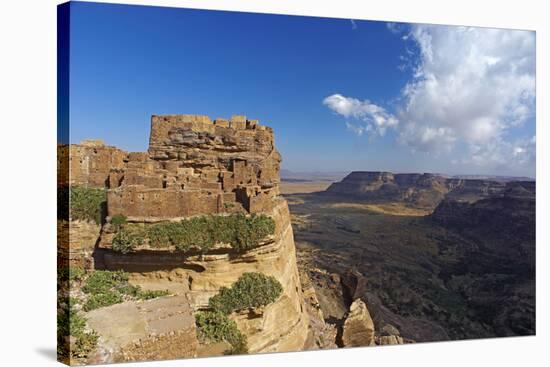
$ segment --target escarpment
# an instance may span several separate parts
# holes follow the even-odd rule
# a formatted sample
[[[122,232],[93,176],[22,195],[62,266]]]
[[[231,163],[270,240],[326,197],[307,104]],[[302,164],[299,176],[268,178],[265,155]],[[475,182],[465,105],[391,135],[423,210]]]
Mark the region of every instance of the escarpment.
[[[147,291],[166,290],[194,312],[209,309],[209,299],[234,283],[245,273],[259,273],[276,278],[283,290],[276,300],[264,306],[233,311],[229,316],[247,340],[248,353],[303,350],[310,347],[310,317],[307,311],[297,266],[293,234],[287,202],[279,193],[279,169],[281,157],[274,144],[273,130],[243,116],[212,120],[205,116],[185,115],[152,116],[148,152],[125,152],[92,140],[78,145],[59,146],[58,165],[68,168],[67,186],[100,190],[104,197],[95,228],[100,229],[91,243],[95,244],[93,252],[82,252],[69,264],[78,266],[85,261],[88,268],[127,271],[131,284]],[[156,321],[147,319],[141,310],[145,307],[138,304],[135,313],[138,317],[142,332],[132,338],[123,337],[125,326],[114,321],[110,330],[99,321],[117,305],[96,310],[91,321],[97,325],[104,350],[120,350],[99,360],[140,360],[139,346],[148,346],[143,357],[155,355],[159,358],[179,357],[172,350],[163,356],[162,346],[173,336],[195,331],[195,323],[186,321],[180,328],[163,327],[165,334],[149,333]],[[181,357],[227,352],[214,342],[211,353],[203,351],[207,346],[188,348]],[[75,212],[72,207],[68,223],[76,223]],[[199,225],[211,230],[194,230]],[[184,225],[193,230],[189,232],[181,229]],[[163,342],[156,349],[155,340]],[[121,328],[120,335],[112,328]]]
[[[340,195],[372,201],[385,202],[389,201],[402,202],[415,207],[433,210],[443,199],[449,199],[466,202],[472,202],[480,199],[506,195],[525,195],[534,190],[534,182],[526,181],[522,182],[516,181],[507,182],[482,179],[467,179],[450,177],[429,173],[403,173],[354,171],[339,182],[334,183],[322,194],[329,195]]]

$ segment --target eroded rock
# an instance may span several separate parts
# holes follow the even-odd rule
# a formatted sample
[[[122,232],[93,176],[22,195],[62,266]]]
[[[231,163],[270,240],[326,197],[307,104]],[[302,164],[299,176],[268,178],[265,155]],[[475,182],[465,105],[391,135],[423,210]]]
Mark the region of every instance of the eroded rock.
[[[374,324],[366,305],[361,299],[356,299],[350,307],[349,313],[344,323],[343,329],[342,342],[345,347],[354,347],[375,345],[375,331]]]

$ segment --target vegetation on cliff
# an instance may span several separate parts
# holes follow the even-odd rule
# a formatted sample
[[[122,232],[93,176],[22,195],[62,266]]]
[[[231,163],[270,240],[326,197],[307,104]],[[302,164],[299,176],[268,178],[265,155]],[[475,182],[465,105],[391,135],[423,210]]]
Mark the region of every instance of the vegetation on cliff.
[[[244,354],[248,352],[247,340],[245,335],[244,335],[238,330],[236,322],[232,320],[224,313],[216,311],[201,311],[196,313],[195,317],[196,321],[196,325],[201,339],[206,339],[213,342],[220,342],[225,341],[232,346],[230,353],[233,354]]]
[[[217,243],[229,243],[234,250],[241,251],[258,246],[263,239],[275,232],[275,223],[273,219],[264,215],[257,215],[247,216],[240,214],[225,216],[204,216],[185,219],[178,222],[164,222],[146,226],[127,224],[121,220],[117,220],[118,230],[113,240],[112,246],[113,250],[125,253],[131,252],[136,247],[146,243],[155,248],[175,247],[178,251],[186,251],[193,247],[199,247],[204,253]]]
[[[83,307],[84,311],[89,311],[114,304],[123,302],[125,300],[144,300],[158,297],[168,295],[168,291],[144,291],[138,286],[134,286],[128,283],[128,274],[122,271],[94,271],[86,278],[82,290],[88,297]]]
[[[260,307],[267,305],[275,301],[279,297],[282,292],[282,286],[278,280],[272,276],[267,276],[261,273],[245,273],[229,288],[222,287],[217,295],[213,296],[209,301],[209,305],[213,310],[221,312],[225,314],[229,314],[233,312],[249,308]]]
[[[95,222],[100,225],[104,219],[106,200],[106,193],[105,189],[99,188],[93,188],[76,186],[70,188],[70,215],[73,220],[86,220]]]
[[[116,230],[119,230],[125,223],[126,225],[127,218],[125,215],[119,214],[117,214],[112,216],[110,222]]]
[[[199,337],[215,342],[226,341],[232,346],[230,354],[239,354],[246,353],[248,349],[246,337],[238,330],[237,324],[228,317],[232,312],[250,308],[265,306],[273,302],[279,297],[282,292],[282,286],[278,280],[272,276],[267,276],[261,273],[245,273],[229,288],[222,287],[217,295],[213,296],[209,301],[209,306],[211,310],[198,312],[195,316]]]

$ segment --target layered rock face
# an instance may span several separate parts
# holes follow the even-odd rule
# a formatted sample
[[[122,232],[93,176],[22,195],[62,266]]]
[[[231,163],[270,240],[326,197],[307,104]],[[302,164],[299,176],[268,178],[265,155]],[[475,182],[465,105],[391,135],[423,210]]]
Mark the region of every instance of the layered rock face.
[[[351,304],[349,312],[344,324],[342,340],[345,347],[349,347],[368,346],[375,345],[374,335],[375,336],[374,324],[366,305],[361,299],[357,299]]]
[[[168,290],[175,295],[184,297],[193,311],[207,307],[209,298],[218,293],[221,287],[230,287],[245,272],[258,272],[275,277],[282,284],[283,294],[274,302],[262,308],[234,313],[230,316],[247,338],[249,353],[303,350],[309,347],[311,337],[308,328],[310,321],[301,287],[296,261],[294,240],[287,203],[279,194],[279,168],[281,157],[274,146],[273,130],[243,116],[233,116],[230,120],[218,119],[213,121],[205,116],[184,115],[152,116],[149,148],[147,153],[125,153],[114,148],[87,144],[68,148],[71,154],[70,160],[83,165],[75,169],[74,179],[71,172],[71,184],[101,187],[107,188],[107,217],[94,253],[96,268],[112,270],[122,269],[130,273],[130,282],[147,290]],[[226,215],[236,213],[247,214],[262,214],[272,218],[275,224],[274,234],[264,239],[259,246],[243,251],[236,251],[226,244],[218,244],[205,252],[191,250],[182,252],[167,248],[139,247],[125,254],[112,250],[112,243],[115,232],[109,220],[115,215],[125,215],[128,224],[147,226],[163,221],[176,221],[194,216],[207,215]],[[140,360],[137,350],[145,348],[143,357],[172,358],[177,354],[163,352],[164,339],[181,339],[179,329],[152,338],[145,332],[137,339],[111,343],[110,348],[118,348],[123,360]],[[187,323],[184,329],[194,331],[194,323]],[[103,169],[104,164],[113,164],[108,172]],[[196,351],[186,351],[185,356],[196,355]]]
[[[215,247],[205,254],[191,253],[187,254],[175,253],[165,250],[155,250],[149,249],[127,254],[118,253],[110,250],[110,244],[107,236],[101,240],[100,246],[104,251],[104,264],[107,269],[122,269],[132,273],[131,282],[146,289],[169,289],[181,294],[186,294],[193,308],[197,310],[207,307],[209,298],[218,293],[221,287],[229,287],[245,272],[258,272],[275,277],[283,285],[283,294],[277,301],[253,313],[245,312],[232,315],[242,332],[247,336],[250,353],[303,350],[308,336],[309,317],[306,311],[297,268],[293,235],[287,203],[282,198],[277,198],[272,211],[266,213],[274,219],[276,226],[275,235],[268,239],[260,246],[242,253],[237,253],[224,246]]]
[[[480,199],[503,194],[509,187],[511,183],[489,180],[450,178],[429,173],[417,174],[395,174],[388,172],[365,172],[357,171],[351,173],[340,182],[334,183],[326,190],[326,194],[346,195],[361,199],[380,201],[403,201],[422,208],[435,208],[443,198],[451,198],[455,200],[472,202]],[[531,185],[526,182],[518,184]]]

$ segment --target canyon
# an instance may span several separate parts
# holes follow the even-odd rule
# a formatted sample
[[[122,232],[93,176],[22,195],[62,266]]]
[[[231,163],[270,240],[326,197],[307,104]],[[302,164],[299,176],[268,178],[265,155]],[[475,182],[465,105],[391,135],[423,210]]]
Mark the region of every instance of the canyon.
[[[396,174],[388,172],[366,172],[356,171],[322,190],[307,191],[307,183],[301,183],[302,191],[283,189],[291,209],[300,266],[309,269],[324,313],[339,328],[344,324],[348,307],[357,299],[365,300],[377,330],[383,330],[388,324],[397,327],[403,340],[417,342],[519,335],[535,335],[535,181],[520,181],[449,177],[433,174]]]

